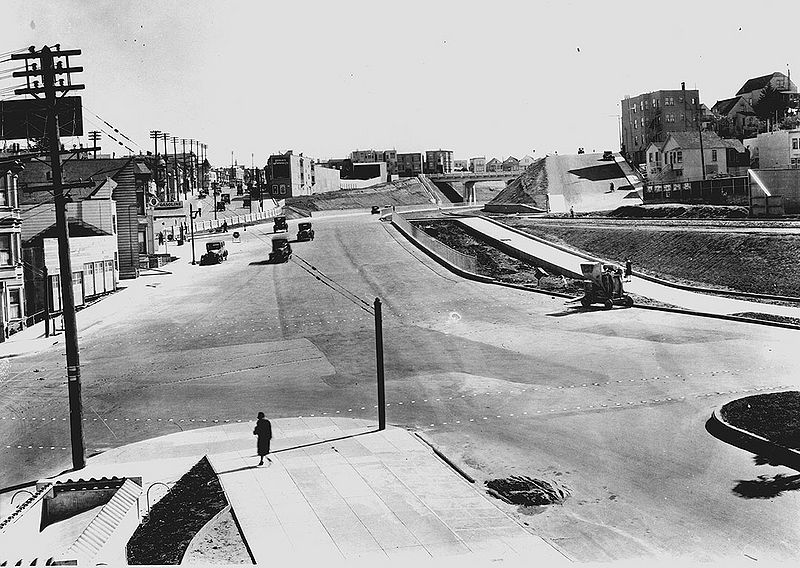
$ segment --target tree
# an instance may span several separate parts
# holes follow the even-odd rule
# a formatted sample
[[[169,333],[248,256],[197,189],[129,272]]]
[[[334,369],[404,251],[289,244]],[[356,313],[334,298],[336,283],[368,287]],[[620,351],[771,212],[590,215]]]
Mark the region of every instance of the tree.
[[[767,84],[761,91],[761,95],[757,101],[752,105],[754,112],[759,119],[767,121],[767,127],[771,123],[773,124],[785,115],[788,107],[787,101],[783,94],[774,88],[771,84]]]

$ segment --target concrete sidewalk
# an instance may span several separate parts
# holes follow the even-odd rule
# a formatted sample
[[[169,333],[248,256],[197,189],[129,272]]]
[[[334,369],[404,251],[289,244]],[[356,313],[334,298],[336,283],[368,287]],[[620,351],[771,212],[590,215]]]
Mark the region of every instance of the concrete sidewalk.
[[[63,474],[55,479],[113,476],[142,476],[144,492],[155,482],[174,482],[204,455],[208,455],[228,497],[248,545],[259,565],[282,559],[350,562],[355,559],[398,560],[402,562],[456,557],[481,561],[504,559],[556,565],[570,562],[551,545],[523,528],[478,487],[463,479],[408,430],[391,427],[379,432],[372,421],[343,418],[284,418],[273,420],[272,462],[258,468],[253,423],[239,423],[182,432],[117,448],[89,459],[85,470]]]

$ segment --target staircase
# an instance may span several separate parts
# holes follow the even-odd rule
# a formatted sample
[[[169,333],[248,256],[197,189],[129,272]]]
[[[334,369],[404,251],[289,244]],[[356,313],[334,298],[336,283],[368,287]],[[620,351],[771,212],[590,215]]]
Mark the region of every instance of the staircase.
[[[133,508],[138,507],[138,500],[142,492],[142,487],[131,479],[127,479],[100,511],[76,540],[61,556],[65,559],[77,559],[81,564],[92,562],[97,556],[123,520]]]

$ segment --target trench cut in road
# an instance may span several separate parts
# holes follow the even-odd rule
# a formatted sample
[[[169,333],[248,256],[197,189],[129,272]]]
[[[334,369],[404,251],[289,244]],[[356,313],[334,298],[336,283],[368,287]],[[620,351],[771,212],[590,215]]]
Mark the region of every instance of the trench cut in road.
[[[517,474],[564,483],[573,495],[563,505],[537,513],[508,509],[577,560],[610,560],[672,555],[709,559],[747,554],[760,558],[793,558],[800,528],[791,520],[800,508],[797,494],[788,491],[768,501],[742,498],[734,490],[739,482],[787,473],[783,468],[756,464],[750,455],[710,437],[704,426],[713,408],[746,392],[765,392],[797,385],[794,331],[642,310],[575,310],[559,298],[460,279],[430,259],[388,224],[367,213],[313,220],[316,238],[310,243],[293,243],[294,259],[285,264],[267,264],[271,226],[249,227],[239,243],[229,243],[229,261],[211,267],[191,266],[186,257],[170,265],[171,274],[125,282],[128,288],[79,313],[87,448],[98,451],[186,429],[202,435],[204,426],[252,421],[259,410],[272,418],[344,416],[377,421],[373,316],[363,308],[378,296],[383,303],[388,424],[423,431],[434,444],[480,482]],[[62,471],[69,465],[67,413],[62,355],[57,344],[38,353],[11,358],[0,402],[0,478],[8,485]]]

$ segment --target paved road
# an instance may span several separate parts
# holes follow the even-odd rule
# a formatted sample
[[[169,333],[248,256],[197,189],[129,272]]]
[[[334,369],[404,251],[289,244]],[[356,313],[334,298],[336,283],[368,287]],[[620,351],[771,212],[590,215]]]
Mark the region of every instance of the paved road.
[[[421,430],[479,480],[512,475],[529,475],[563,483],[573,491],[565,506],[514,512],[578,561],[682,555],[697,559],[748,555],[759,558],[795,556],[800,530],[795,517],[800,504],[791,476],[784,486],[769,481],[792,470],[755,463],[751,455],[708,436],[703,426],[715,406],[757,389],[796,388],[796,331],[637,310],[581,311],[565,306],[562,299],[461,280],[434,263],[374,216],[368,214],[315,220],[316,241],[296,244],[292,263],[265,265],[271,228],[248,229],[241,244],[230,244],[230,260],[219,266],[191,266],[184,260],[169,266],[175,274],[142,278],[126,290],[80,313],[87,448],[100,450],[174,431],[254,417],[259,409],[274,417],[335,415],[375,418],[373,316],[365,310],[376,296],[384,301],[388,422]],[[6,485],[69,467],[66,390],[60,349],[5,360],[0,402],[0,480]],[[777,494],[769,500],[742,497],[752,485]]]

